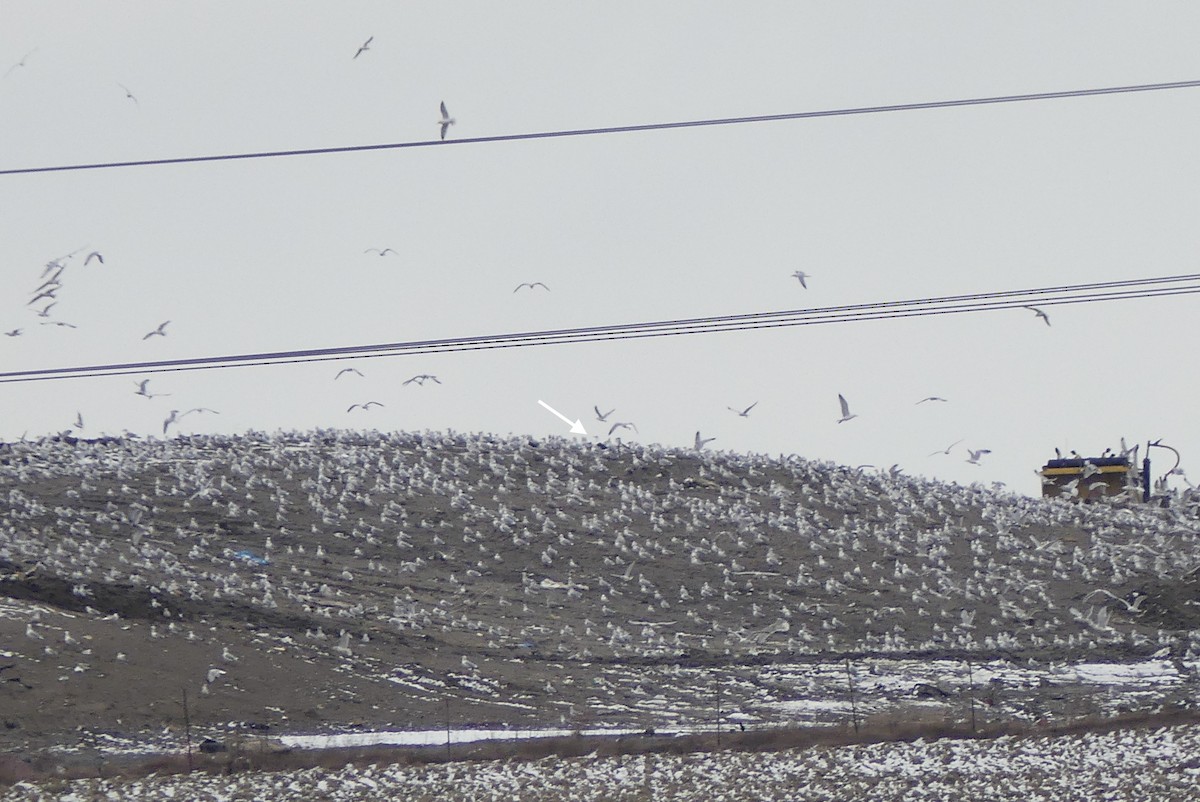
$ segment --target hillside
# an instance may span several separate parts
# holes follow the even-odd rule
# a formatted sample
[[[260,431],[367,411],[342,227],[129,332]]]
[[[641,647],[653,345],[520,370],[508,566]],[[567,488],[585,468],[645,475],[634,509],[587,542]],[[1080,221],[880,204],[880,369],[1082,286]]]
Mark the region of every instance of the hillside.
[[[292,733],[364,728],[431,729],[467,725],[697,727],[715,718],[746,725],[843,717],[848,675],[867,714],[941,703],[945,715],[958,715],[968,694],[999,716],[1074,715],[1183,701],[1193,696],[1200,608],[1200,545],[1195,518],[1178,511],[1079,505],[846,468],[802,459],[448,433],[318,432],[89,441],[64,437],[0,445],[0,747],[14,748],[178,741],[186,691],[191,721],[203,733],[237,722]],[[1096,683],[1073,665],[1143,660],[1155,652],[1162,674],[1147,685],[1138,670],[1109,685],[1107,700],[1091,699]]]

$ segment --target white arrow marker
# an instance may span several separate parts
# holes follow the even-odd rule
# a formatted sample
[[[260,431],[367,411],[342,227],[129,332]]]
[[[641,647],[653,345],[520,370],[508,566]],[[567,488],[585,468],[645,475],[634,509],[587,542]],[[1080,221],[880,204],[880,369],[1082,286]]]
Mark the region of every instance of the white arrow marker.
[[[538,400],[538,404],[540,405],[560,419],[571,426],[570,433],[581,434],[587,435],[587,433],[580,419],[577,419],[573,422],[568,418],[557,411],[543,401]]]

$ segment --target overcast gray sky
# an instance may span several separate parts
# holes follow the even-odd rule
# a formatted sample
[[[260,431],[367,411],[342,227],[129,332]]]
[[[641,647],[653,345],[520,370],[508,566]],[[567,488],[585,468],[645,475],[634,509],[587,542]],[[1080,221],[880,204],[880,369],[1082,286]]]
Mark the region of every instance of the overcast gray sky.
[[[615,135],[79,172],[0,176],[0,329],[0,371],[320,347],[847,304],[1196,272],[1200,88],[1150,93]],[[436,139],[441,100],[457,120],[447,139],[1200,79],[1200,7],[1193,3],[569,3],[0,2],[0,169]],[[600,434],[593,404],[639,426],[638,440],[686,447],[698,429],[718,447],[905,468],[910,473],[1040,492],[1034,472],[1057,447],[1084,453],[1160,437],[1190,458],[1200,453],[1193,357],[1195,297],[1051,307],[1049,328],[1025,310],[607,343],[154,375],[148,389],[171,396],[141,399],[130,376],[0,386],[0,438],[64,431],[82,413],[86,434],[159,433],[169,410],[208,406],[221,414],[187,416],[174,431],[217,432],[332,427],[564,434],[566,427],[536,403],[541,399]],[[79,248],[48,319],[26,305],[47,261]],[[838,392],[860,417],[839,426]],[[415,373],[435,373],[443,384],[401,385]],[[979,466],[967,464],[967,447],[992,449]],[[103,252],[105,264],[80,262],[89,250]],[[167,336],[141,339],[167,319]],[[512,290],[536,280],[551,291]],[[727,411],[759,403],[746,419]],[[371,399],[385,407],[345,411]],[[366,375],[332,377],[351,365]],[[791,274],[810,273],[806,291]]]

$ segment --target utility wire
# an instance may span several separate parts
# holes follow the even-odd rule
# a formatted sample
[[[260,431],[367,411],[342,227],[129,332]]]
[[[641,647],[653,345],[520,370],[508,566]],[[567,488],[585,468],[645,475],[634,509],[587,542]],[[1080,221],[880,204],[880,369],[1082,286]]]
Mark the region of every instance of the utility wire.
[[[1153,278],[1094,283],[817,308],[706,317],[442,339],[152,361],[0,372],[0,383],[244,367],[453,352],[619,340],[879,320],[1023,308],[1175,296],[1200,293],[1200,273]]]
[[[2,169],[0,175],[10,175],[209,162],[319,155],[440,146],[448,146],[626,133],[856,115],[1036,101],[1200,87],[1200,80],[1184,81],[948,100],[736,117],[501,135],[445,140],[427,140],[376,144],[153,159]]]

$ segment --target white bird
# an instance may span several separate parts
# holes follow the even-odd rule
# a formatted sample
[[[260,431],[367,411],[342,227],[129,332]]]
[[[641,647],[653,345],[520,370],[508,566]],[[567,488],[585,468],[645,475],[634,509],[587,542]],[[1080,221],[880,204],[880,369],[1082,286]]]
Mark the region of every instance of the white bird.
[[[369,46],[373,40],[373,34],[359,47],[352,59],[356,59],[362,53],[369,50]]]
[[[237,662],[238,658],[231,652],[227,646],[224,646],[222,654],[222,660],[226,662]]]
[[[619,429],[631,429],[636,432],[638,431],[636,425],[631,422],[616,422],[609,428],[608,436],[610,436]]]
[[[606,413],[601,413],[598,407],[594,405],[594,409],[596,414],[596,417],[599,422],[607,422],[608,417],[615,411],[615,407]]]
[[[102,264],[104,264],[104,260],[102,255],[99,251],[94,251],[89,253],[84,262],[85,267],[93,258],[98,260]]]
[[[4,332],[5,336],[12,337],[20,336],[23,329],[17,328],[10,331]]]
[[[748,417],[749,412],[757,405],[758,401],[756,401],[749,406],[744,409],[740,411],[736,409],[731,407],[726,408],[735,413],[741,417]]]
[[[142,340],[146,340],[154,336],[165,336],[165,328],[171,321],[167,320],[162,323],[154,330],[143,336]]]
[[[440,380],[435,375],[429,374],[418,374],[403,382],[402,381],[402,386],[406,386],[412,383],[416,383],[420,386],[423,386],[426,381],[432,381],[436,383],[441,384]]]
[[[441,119],[437,122],[440,126],[440,139],[445,140],[448,126],[455,124],[456,120],[450,117],[445,104],[443,100],[440,104]]]
[[[798,279],[800,283],[803,288],[807,289],[806,280],[810,275],[802,271],[797,271],[792,274],[792,276]]]
[[[74,427],[83,430],[84,426],[83,418],[81,413],[77,411],[76,421],[75,419]]]
[[[125,93],[126,98],[134,101],[134,103],[140,107],[140,104],[138,100],[129,89],[123,84],[117,81],[117,84]]]
[[[352,653],[349,645],[350,641],[350,633],[342,629],[338,642],[333,648],[334,652],[346,657],[350,657]]]
[[[207,673],[206,677],[207,683],[211,684],[228,672],[218,668],[210,668]]]
[[[164,397],[172,394],[162,394],[152,393],[148,391],[148,383],[151,379],[145,379],[138,382],[137,381],[138,389],[135,394],[151,399],[155,397]]]
[[[5,73],[3,77],[5,78],[16,69],[20,67],[24,67],[25,63],[29,56],[36,52],[37,48],[35,48],[23,56],[21,60],[11,66]]]
[[[922,399],[915,404],[916,406],[929,401],[944,402],[948,401],[945,398],[936,396],[930,396]]]
[[[701,434],[698,430],[695,434],[694,445],[695,450],[699,451],[703,449],[706,444],[715,440],[717,438],[702,438]]]
[[[1047,326],[1051,325],[1048,315],[1041,309],[1031,306],[1024,306],[1021,308],[1024,308],[1034,312],[1037,318],[1039,318],[1043,320]]]
[[[470,671],[475,671],[478,669],[478,665],[470,660],[464,655],[461,659],[461,663],[464,668]]]
[[[341,377],[341,375],[348,373],[353,373],[363,378],[363,374],[355,368],[349,367],[341,369],[335,376],[335,380]]]
[[[353,404],[347,408],[346,412],[349,412],[357,408],[361,408],[365,411],[369,411],[372,406],[384,407],[382,403],[375,401],[369,401],[361,404]]]
[[[850,420],[856,417],[858,415],[850,413],[848,403],[843,395],[839,394],[838,396],[841,412],[841,418],[837,421],[839,424]]]
[[[933,456],[938,454],[942,454],[949,455],[952,449],[957,445],[964,441],[961,439],[956,441],[944,449],[937,451],[933,452],[928,456]]]
[[[374,253],[382,257],[390,253],[398,255],[397,252],[389,247],[382,248],[384,249],[373,248],[369,248],[364,251],[364,253]]]
[[[549,291],[548,286],[541,282],[528,282],[519,284],[513,291],[515,293],[520,289],[524,287],[529,287],[531,290],[535,287],[539,286],[548,291]]]
[[[984,455],[992,452],[988,449],[982,449],[976,450],[968,449],[969,457],[966,461],[971,464],[980,465],[979,460]]]

